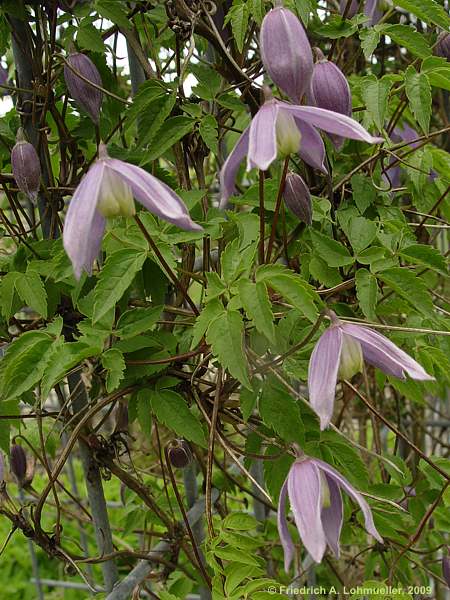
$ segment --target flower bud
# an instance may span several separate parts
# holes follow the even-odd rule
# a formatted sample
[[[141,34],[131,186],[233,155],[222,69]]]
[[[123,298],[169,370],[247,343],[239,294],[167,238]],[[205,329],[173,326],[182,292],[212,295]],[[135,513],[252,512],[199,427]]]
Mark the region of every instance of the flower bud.
[[[8,83],[8,70],[6,69],[1,65],[0,66],[0,85],[7,85]],[[9,94],[9,91],[3,88],[0,88],[0,96]]]
[[[22,487],[26,479],[27,471],[27,460],[25,452],[22,446],[15,444],[11,447],[10,458],[10,468],[18,483],[18,485]]]
[[[446,582],[448,587],[450,588],[450,562],[449,551],[449,547],[446,547],[448,548],[443,550],[444,554],[444,556],[442,562],[442,569],[443,577]]]
[[[274,83],[294,102],[300,103],[301,99],[308,88],[313,70],[313,64],[311,47],[305,31],[299,19],[288,9],[278,6],[267,13],[262,22],[260,34],[260,45],[262,62]]]
[[[133,216],[135,213],[135,208],[133,196],[131,189],[112,169],[104,168],[98,201],[97,210],[105,217],[126,216]]]
[[[343,332],[343,336],[339,370],[339,378],[349,380],[357,373],[362,372],[363,368],[363,357],[361,345],[358,341]]]
[[[309,94],[310,103],[318,107],[342,114],[350,117],[352,113],[352,98],[350,88],[346,78],[340,69],[332,62],[326,59],[320,49],[316,48],[315,50],[318,61],[314,65]],[[343,143],[343,138],[337,135],[329,134],[329,136],[336,148],[340,148]]]
[[[192,452],[189,445],[185,440],[181,439],[177,439],[172,441],[168,450],[168,457],[171,465],[176,468],[184,468],[188,466],[192,460]]]
[[[434,49],[436,55],[444,58],[448,61],[450,61],[450,33],[446,32],[441,32],[438,37],[436,45]]]
[[[292,115],[286,111],[280,110],[279,109],[276,121],[276,134],[278,153],[283,158],[298,152],[300,148],[301,139],[301,135],[299,130]]]
[[[96,67],[89,57],[81,53],[76,52],[69,55],[67,59],[67,63],[64,68],[64,76],[67,87],[71,96],[89,115],[96,125],[99,121],[100,109],[103,97],[103,92],[89,84],[88,81],[102,87],[102,82],[101,77]],[[84,78],[84,80],[74,72],[70,67],[79,72]]]
[[[348,2],[350,2],[350,6],[348,11],[347,12],[346,18],[351,19],[358,12],[359,6],[359,1],[357,0],[340,0],[340,14],[343,15],[346,8]]]
[[[300,220],[304,222],[308,225],[312,225],[312,204],[309,189],[301,177],[297,174],[291,172],[287,174],[285,185],[283,192],[283,196],[285,204],[290,211]]]
[[[13,148],[11,154],[11,162],[13,175],[19,190],[26,194],[35,203],[40,185],[40,178],[41,172],[39,158],[33,145],[26,141],[22,128],[19,128],[16,139],[16,143]]]

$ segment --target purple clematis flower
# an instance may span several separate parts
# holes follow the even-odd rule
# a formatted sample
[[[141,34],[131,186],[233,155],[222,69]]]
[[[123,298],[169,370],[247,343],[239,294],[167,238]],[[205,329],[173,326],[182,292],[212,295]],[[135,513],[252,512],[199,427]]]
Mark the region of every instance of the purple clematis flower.
[[[369,143],[382,143],[384,139],[372,136],[356,121],[348,116],[317,107],[293,105],[273,97],[269,88],[264,88],[266,100],[241,136],[225,162],[220,173],[221,199],[221,208],[225,208],[229,198],[235,191],[235,178],[242,160],[247,156],[247,170],[255,168],[266,170],[279,154],[286,156],[297,151],[300,156],[307,164],[326,173],[325,161],[325,147],[316,127],[332,134]]]
[[[370,507],[362,496],[347,480],[328,464],[319,459],[300,455],[292,465],[280,492],[277,523],[280,539],[284,552],[284,565],[287,573],[294,554],[294,545],[288,529],[286,518],[286,500],[288,496],[301,541],[315,562],[320,563],[328,545],[338,559],[340,551],[339,541],[343,520],[343,504],[341,494],[341,490],[345,491],[352,499],[358,503],[363,513],[367,532],[374,536],[380,543],[384,542],[375,527]]]
[[[364,4],[364,15],[369,18],[368,26],[372,26],[379,22],[383,14],[379,6],[379,0],[366,0]],[[344,12],[348,1],[350,1],[350,7],[347,13],[347,18],[351,19],[358,11],[359,7],[359,0],[340,0],[340,10],[341,16]]]
[[[93,263],[99,252],[106,223],[106,217],[119,216],[131,216],[135,214],[133,196],[146,208],[155,215],[186,230],[201,230],[202,228],[191,220],[187,209],[183,202],[173,190],[140,167],[109,157],[104,144],[99,145],[99,157],[83,178],[74,193],[67,212],[63,235],[64,247],[72,263],[76,278],[80,278],[83,269],[90,274]]]
[[[416,361],[387,338],[365,326],[339,321],[334,312],[328,311],[332,322],[330,327],[323,333],[312,352],[309,364],[308,378],[309,398],[311,406],[320,418],[320,424],[322,431],[329,425],[333,412],[336,385],[338,378],[349,379],[358,372],[362,370],[363,360],[388,374],[404,380],[408,374],[412,379],[421,380],[435,380]]]

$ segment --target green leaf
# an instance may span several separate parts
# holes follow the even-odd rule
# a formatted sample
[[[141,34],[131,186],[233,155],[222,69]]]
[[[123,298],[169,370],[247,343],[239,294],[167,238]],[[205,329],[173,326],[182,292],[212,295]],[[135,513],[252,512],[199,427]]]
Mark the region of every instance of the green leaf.
[[[193,118],[181,115],[177,115],[169,118],[166,120],[158,131],[156,135],[158,143],[153,145],[150,151],[146,155],[145,163],[149,163],[162,155],[178,141],[188,133],[192,131],[195,120]]]
[[[92,346],[80,341],[79,342],[65,343],[58,347],[54,347],[52,355],[44,372],[41,383],[41,398],[47,398],[53,386],[64,378],[73,368],[81,363],[87,358],[95,356],[100,353],[99,347]]]
[[[193,442],[202,447],[206,447],[206,438],[200,422],[198,419],[189,409],[184,398],[179,394],[173,390],[165,389],[166,390],[150,391],[150,399],[152,411],[158,420],[172,430],[179,436]]]
[[[77,42],[81,47],[94,52],[98,52],[103,54],[105,51],[105,46],[101,35],[99,30],[94,27],[87,19],[83,19],[80,26],[77,31]]]
[[[423,265],[444,275],[448,276],[448,268],[446,260],[436,248],[422,244],[414,244],[403,249],[400,254],[403,258],[409,262],[414,263],[419,265]]]
[[[450,18],[443,7],[434,0],[395,0],[395,5],[398,6],[415,15],[425,22],[431,24],[435,24],[447,31],[450,25]]]
[[[375,202],[377,197],[377,191],[373,185],[369,177],[358,173],[351,177],[351,182],[353,193],[353,198],[357,207],[361,214],[364,214],[365,210]]]
[[[24,332],[14,342],[10,344],[3,358],[0,363],[0,393],[2,401],[4,401],[18,397],[35,386],[42,376],[49,359],[49,352],[54,342],[53,338],[46,333],[39,331]]]
[[[214,319],[210,324],[206,336],[207,342],[211,345],[211,349],[213,353],[218,359],[221,365],[229,371],[231,375],[240,381],[247,388],[252,389],[247,370],[247,363],[244,351],[243,341],[244,331],[244,325],[241,314],[237,311],[233,310],[228,310]]]
[[[405,91],[410,104],[411,109],[415,117],[425,134],[428,134],[431,115],[432,99],[430,83],[426,74],[417,72],[411,64],[405,72]]]
[[[165,122],[171,114],[176,101],[176,94],[173,92],[167,95],[160,96],[146,108],[144,116],[145,129],[141,130],[141,123],[139,120],[139,147],[145,147],[150,145],[154,142],[155,138],[159,140],[160,133],[166,126]],[[141,162],[142,165],[148,162],[147,153],[145,153]]]
[[[122,339],[126,339],[132,337],[141,333],[150,331],[160,318],[163,308],[162,306],[155,306],[157,307],[139,308],[135,308],[127,311],[121,315],[116,325],[115,335]]]
[[[258,525],[258,521],[251,515],[247,513],[238,512],[234,512],[227,515],[222,522],[222,527],[233,530],[242,531],[246,531],[256,529]]]
[[[392,289],[409,303],[414,308],[426,316],[429,317],[434,311],[431,297],[423,280],[412,271],[402,268],[396,267],[379,273],[378,277],[388,284]]]
[[[328,263],[329,266],[334,267],[346,266],[354,263],[354,259],[349,253],[348,249],[339,242],[315,230],[310,229],[310,233],[313,245],[319,256]]]
[[[218,150],[218,126],[216,118],[210,114],[206,114],[201,121],[199,127],[199,131],[201,136],[203,140],[211,151],[217,154]]]
[[[422,62],[421,71],[426,74],[431,85],[437,87],[450,91],[450,64],[445,58],[432,56],[426,59]]]
[[[396,24],[391,25],[384,25],[381,29],[382,33],[386,34],[398,44],[408,49],[412,54],[421,58],[425,58],[431,55],[431,48],[423,35],[408,25]]]
[[[126,15],[127,15],[125,8],[117,2],[112,2],[109,0],[97,0],[95,7],[99,14],[105,18],[111,21],[120,27],[124,29],[129,29],[129,23]]]
[[[321,438],[320,445],[325,446],[332,456],[333,461],[338,467],[338,471],[344,471],[345,475],[360,489],[364,490],[367,489],[369,478],[367,468],[357,451],[336,432],[328,430],[321,433]]]
[[[358,29],[357,24],[342,18],[340,15],[333,15],[325,24],[321,25],[315,29],[315,33],[323,37],[331,39],[336,39],[353,35]]]
[[[125,131],[144,113],[147,113],[150,107],[160,101],[164,102],[167,97],[167,90],[162,83],[157,80],[150,80],[143,83],[139,88],[138,92],[133,100],[133,104],[127,110],[125,124]]]
[[[93,323],[98,322],[121,298],[132,282],[136,274],[141,268],[148,254],[129,248],[125,248],[109,255],[100,273],[99,280],[94,290],[94,298]]]
[[[247,4],[239,2],[234,2],[225,19],[224,24],[226,24],[231,21],[232,32],[239,52],[242,52],[246,34],[248,30],[249,12]]]
[[[142,389],[137,392],[136,397],[136,406],[137,418],[142,431],[149,441],[151,439],[152,425],[152,414],[151,393],[149,389]]]
[[[239,294],[242,304],[248,316],[249,316],[257,330],[262,334],[266,336],[269,341],[274,341],[275,337],[275,330],[273,320],[274,319],[266,286],[263,282],[253,283],[249,280],[241,279],[238,284]]]
[[[108,371],[106,379],[106,391],[110,393],[118,388],[120,381],[124,378],[125,364],[124,358],[122,352],[116,348],[110,348],[102,354],[101,361],[104,368]]]
[[[281,439],[287,442],[296,442],[303,446],[305,440],[304,433],[304,427],[299,407],[297,403],[288,392],[285,387],[271,379],[264,385],[262,394],[259,401],[259,408],[261,417],[266,425],[272,429],[279,435]]]
[[[361,46],[366,60],[369,60],[374,51],[377,47],[380,40],[380,33],[374,28],[365,28],[359,30],[359,35],[361,42]]]
[[[225,292],[227,288],[226,284],[222,281],[217,273],[215,271],[206,273],[207,286],[206,291],[206,299],[207,303],[221,296]]]
[[[39,275],[32,271],[27,271],[27,273],[18,273],[15,282],[15,287],[20,298],[31,308],[43,317],[47,318],[47,294],[45,288]]]
[[[320,298],[314,291],[311,286],[298,275],[285,268],[280,265],[265,265],[258,268],[256,272],[256,282],[265,282],[267,286],[272,288],[279,293],[290,303],[309,319],[313,322],[317,319],[317,315],[318,311],[314,301],[320,302]]]
[[[369,246],[376,237],[378,229],[376,223],[361,216],[351,217],[346,228],[346,232],[353,249],[357,254]]]
[[[222,276],[225,282],[229,285],[244,273],[250,269],[255,255],[256,249],[255,243],[250,244],[245,248],[241,247],[238,239],[236,239],[229,243],[228,243],[221,255]]]
[[[363,78],[361,87],[362,95],[366,105],[366,107],[376,126],[379,131],[383,130],[385,122],[385,118],[389,93],[392,86],[392,79],[385,77],[379,80],[373,75]]]
[[[199,316],[196,319],[193,329],[193,338],[191,344],[191,348],[196,348],[213,320],[220,315],[226,313],[224,306],[217,298],[206,304]]]
[[[214,554],[223,559],[244,564],[246,565],[257,566],[259,565],[258,561],[247,551],[242,550],[234,547],[219,547],[214,549]]]
[[[7,321],[12,316],[14,304],[15,289],[15,285],[16,279],[22,274],[15,272],[10,272],[5,275],[2,279],[0,283],[0,297],[1,313]]]
[[[357,297],[359,301],[360,307],[365,316],[372,320],[376,319],[375,309],[377,302],[378,290],[377,279],[366,269],[358,269],[355,276]]]

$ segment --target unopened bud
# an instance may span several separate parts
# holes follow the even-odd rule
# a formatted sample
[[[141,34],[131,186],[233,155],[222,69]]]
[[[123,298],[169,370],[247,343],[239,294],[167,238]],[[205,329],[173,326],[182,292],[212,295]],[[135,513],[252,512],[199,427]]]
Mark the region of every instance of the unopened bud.
[[[351,19],[358,12],[359,6],[359,1],[357,0],[340,0],[340,15],[344,15],[345,10],[348,3],[350,3],[350,6],[347,12],[346,17],[346,18]]]
[[[445,548],[447,549],[443,549],[444,555],[442,562],[442,569],[443,577],[446,582],[447,585],[450,589],[450,564],[449,547]]]
[[[19,128],[16,139],[16,143],[13,148],[11,154],[11,162],[13,175],[18,188],[30,198],[34,203],[36,200],[40,185],[40,178],[41,172],[39,158],[33,145],[26,140],[22,128]]]
[[[178,468],[184,468],[188,466],[192,460],[192,452],[189,445],[185,440],[181,439],[177,439],[172,441],[168,450],[168,457],[170,462],[173,467]]]
[[[361,345],[358,341],[343,332],[343,336],[339,372],[339,378],[349,380],[355,375],[363,370],[363,357]]]
[[[347,79],[340,69],[332,62],[326,59],[320,49],[316,48],[315,52],[318,59],[314,66],[311,82],[309,97],[310,103],[318,107],[342,114],[350,117],[352,113],[352,98],[350,88]],[[335,146],[338,148],[342,146],[343,140],[340,136],[330,134],[329,136]]]
[[[102,87],[102,82],[100,74],[96,67],[89,57],[81,53],[76,52],[69,55],[67,59],[67,63],[64,67],[64,76],[67,87],[71,96],[89,115],[97,125],[99,121],[100,109],[103,97],[102,91],[88,83],[91,82],[98,86]],[[77,71],[82,77],[73,72]]]
[[[436,45],[434,49],[436,55],[444,58],[448,61],[450,61],[450,33],[446,32],[441,32],[438,37]]]
[[[283,192],[283,198],[286,206],[298,219],[304,222],[308,225],[312,225],[312,206],[310,193],[307,186],[299,174],[292,173],[288,173]]]
[[[27,470],[27,460],[25,452],[22,446],[14,444],[11,449],[10,456],[10,465],[11,471],[15,477],[18,483],[18,485],[22,487],[26,480]]]
[[[299,130],[292,115],[284,110],[279,110],[276,121],[276,135],[278,152],[281,157],[286,157],[292,154],[296,154],[300,150],[301,135]]]
[[[262,62],[274,83],[293,101],[299,103],[308,88],[312,73],[313,65],[311,46],[305,31],[299,19],[289,10],[279,5],[267,13],[262,22],[260,33],[260,45]]]

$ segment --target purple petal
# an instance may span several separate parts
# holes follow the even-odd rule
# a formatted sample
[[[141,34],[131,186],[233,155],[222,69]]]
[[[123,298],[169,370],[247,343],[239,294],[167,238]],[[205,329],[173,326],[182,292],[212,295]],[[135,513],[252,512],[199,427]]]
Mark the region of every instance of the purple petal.
[[[364,359],[371,364],[379,368],[388,374],[404,379],[406,372],[412,379],[423,380],[435,380],[423,369],[424,368],[405,352],[398,347],[386,337],[366,327],[343,322],[342,327],[345,333],[356,339],[361,343]]]
[[[382,16],[383,12],[379,8],[378,3],[379,5],[379,0],[365,0],[364,13],[370,19],[368,25],[372,26],[379,22]]]
[[[308,551],[316,562],[320,563],[324,554],[327,545],[321,517],[322,497],[320,474],[319,470],[309,458],[305,460],[296,461],[292,466],[288,476],[288,487],[289,499],[297,528],[303,543]]]
[[[156,178],[140,167],[112,158],[106,159],[107,168],[111,169],[119,175],[131,188],[134,196],[141,204],[151,212],[164,220],[174,224],[182,229],[189,230],[201,230],[202,228],[191,220],[188,211],[180,197],[168,186]]]
[[[230,196],[232,196],[236,190],[235,185],[235,180],[240,164],[248,152],[249,136],[250,127],[247,127],[230,153],[222,167],[220,174],[220,187],[221,191],[220,208],[222,209],[226,208]]]
[[[102,182],[105,167],[103,161],[96,161],[77,187],[70,202],[65,221],[63,235],[63,241],[64,247],[73,265],[75,276],[79,280],[83,269],[90,274],[92,269],[92,265],[99,251],[105,226],[105,219],[97,212],[96,208]]]
[[[327,463],[316,458],[311,459],[316,465],[320,469],[327,475],[327,479],[330,478],[334,480],[336,484],[348,494],[352,499],[358,503],[364,515],[366,531],[375,537],[380,543],[384,542],[374,525],[371,509],[363,497],[346,479]]]
[[[307,122],[311,125],[333,134],[352,139],[363,141],[370,143],[383,143],[383,138],[371,136],[360,124],[349,116],[316,107],[306,106],[296,106],[281,102],[283,109],[289,110],[295,116]]]
[[[265,103],[259,110],[251,122],[249,134],[249,142],[247,164],[247,171],[255,167],[263,170],[267,169],[277,156],[276,121],[278,111],[279,103],[273,100]]]
[[[326,539],[321,520],[321,512],[322,498],[320,472],[311,459],[294,462],[288,475],[288,494],[297,529],[306,548],[316,562],[320,563],[326,548]]]
[[[281,489],[279,498],[277,518],[277,523],[280,540],[284,551],[284,567],[286,572],[288,572],[291,563],[294,555],[295,549],[288,527],[286,517],[287,482],[287,478]]]
[[[337,378],[342,347],[342,332],[340,327],[331,325],[322,335],[318,341],[311,355],[308,372],[308,378],[309,398],[311,406],[320,418],[320,426],[322,430],[326,428],[332,418]]]
[[[301,141],[299,154],[303,161],[312,167],[317,169],[326,174],[327,173],[327,169],[325,165],[325,147],[322,139],[319,133],[310,125],[302,119],[294,117],[297,126],[301,135]]]
[[[328,544],[338,559],[341,551],[339,541],[343,520],[343,506],[342,499],[339,487],[332,478],[325,474],[325,477],[329,488],[330,496],[330,507],[322,509],[322,523]]]

